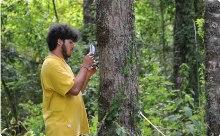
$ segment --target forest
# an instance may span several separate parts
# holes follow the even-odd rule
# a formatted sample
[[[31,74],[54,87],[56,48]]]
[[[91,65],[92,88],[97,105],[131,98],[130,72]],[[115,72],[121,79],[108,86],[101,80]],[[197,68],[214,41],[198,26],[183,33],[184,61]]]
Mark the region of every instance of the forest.
[[[79,30],[81,34],[80,42],[78,42],[68,63],[74,73],[78,72],[86,49],[92,44],[96,44],[99,63],[97,71],[90,81],[83,96],[89,121],[90,136],[175,136],[220,136],[220,0],[215,0],[1,0],[1,136],[45,136],[45,127],[42,112],[42,91],[40,79],[40,75],[42,64],[49,51],[47,46],[46,37],[50,26],[55,23],[65,23]]]

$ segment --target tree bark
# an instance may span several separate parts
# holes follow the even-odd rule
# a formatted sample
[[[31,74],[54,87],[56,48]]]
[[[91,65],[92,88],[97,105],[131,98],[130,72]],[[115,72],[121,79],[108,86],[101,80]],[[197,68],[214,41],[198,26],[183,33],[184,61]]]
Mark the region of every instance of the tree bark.
[[[208,125],[207,130],[207,135],[210,136],[219,136],[220,134],[220,2],[217,0],[206,0],[205,3],[205,47],[206,55],[205,59],[206,67],[206,87],[207,99],[206,116],[206,120]]]
[[[127,135],[137,135],[138,131],[135,118],[138,113],[137,104],[138,98],[137,100],[138,91],[136,59],[137,57],[137,49],[134,40],[134,21],[133,0],[120,1],[114,0],[97,0],[97,15],[96,19],[97,23],[97,40],[99,53],[100,81],[101,79],[100,86],[99,111],[99,126],[98,135],[102,136],[107,135],[116,135],[124,129]]]

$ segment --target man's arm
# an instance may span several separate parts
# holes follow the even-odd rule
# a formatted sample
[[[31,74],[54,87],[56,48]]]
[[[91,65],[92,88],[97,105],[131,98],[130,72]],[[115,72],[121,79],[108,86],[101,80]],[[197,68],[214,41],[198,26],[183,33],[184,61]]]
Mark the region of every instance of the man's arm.
[[[81,91],[83,92],[86,88],[91,77],[96,71],[96,70],[95,66],[94,68],[91,68],[88,72],[87,70],[86,80]]]
[[[74,80],[74,84],[72,88],[69,90],[67,94],[74,95],[78,95],[80,91],[83,91],[87,85],[90,77],[96,72],[96,69],[91,67],[94,62],[94,61],[90,55],[86,55],[84,59],[83,65],[82,66],[78,74]]]
[[[86,81],[86,78],[88,69],[84,67],[82,67],[79,72],[77,76],[75,78],[73,82],[74,82],[74,83],[73,87],[69,90],[67,94],[74,95],[78,95],[79,93],[83,88]]]

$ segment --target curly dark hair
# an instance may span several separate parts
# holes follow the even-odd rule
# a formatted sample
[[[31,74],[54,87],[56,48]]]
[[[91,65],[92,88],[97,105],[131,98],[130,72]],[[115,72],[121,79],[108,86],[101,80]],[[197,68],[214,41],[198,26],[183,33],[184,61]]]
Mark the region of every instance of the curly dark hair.
[[[72,28],[66,24],[55,24],[51,26],[48,33],[47,38],[47,43],[50,51],[52,51],[56,48],[58,40],[59,39],[63,40],[67,39],[71,39],[73,42],[77,42],[79,39],[79,37],[80,35],[78,30]]]

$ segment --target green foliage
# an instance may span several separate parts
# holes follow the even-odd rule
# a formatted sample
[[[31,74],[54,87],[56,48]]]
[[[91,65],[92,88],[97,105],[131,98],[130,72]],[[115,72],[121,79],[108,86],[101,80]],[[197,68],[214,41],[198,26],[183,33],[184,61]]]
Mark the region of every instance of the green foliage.
[[[145,77],[140,80],[141,85],[141,98],[143,110],[148,117],[151,122],[158,127],[161,131],[167,135],[205,135],[205,127],[203,118],[205,112],[203,107],[199,107],[198,109],[194,108],[194,99],[188,94],[183,91],[176,90],[172,90],[169,86],[173,85],[163,76],[159,76],[160,72],[159,72],[159,67],[155,68],[157,69],[152,70],[152,74],[149,74]],[[140,123],[142,130],[143,135],[156,135],[159,133],[154,129],[143,119],[143,123]],[[187,66],[183,64],[182,69],[182,73],[187,75]],[[188,83],[185,81],[183,81],[186,87]],[[183,86],[182,89],[186,89]],[[150,63],[154,66],[155,64]]]
[[[181,85],[180,90],[182,90],[183,91],[188,89],[187,86],[188,88],[189,80],[189,69],[190,69],[188,65],[184,63],[180,66],[180,73],[179,71],[181,78]]]
[[[123,102],[124,101],[128,98],[124,97],[124,93],[123,91],[125,90],[120,89],[122,90],[118,90],[113,99],[110,106],[109,110],[105,116],[106,116],[106,119],[104,119],[108,122],[112,122],[116,121],[117,118],[118,120],[119,114],[122,109],[121,109]]]
[[[23,112],[28,116],[25,116],[24,121],[24,125],[26,126],[27,132],[24,134],[28,136],[29,135],[43,136],[44,125],[42,113],[42,108],[41,104],[33,104],[33,102],[29,101],[26,103],[22,103],[19,105],[23,110]]]
[[[117,122],[116,124],[116,132],[117,136],[127,136],[129,134],[124,127],[121,127]]]
[[[90,129],[90,135],[96,135],[98,123],[100,123],[98,121],[98,117],[97,112],[96,114],[91,120],[92,124],[91,122]]]
[[[95,24],[84,24],[84,26],[82,30],[81,28],[82,38],[83,42],[85,42],[85,44],[91,44],[91,42],[95,42],[96,40],[96,31],[95,26],[96,28]]]
[[[172,87],[173,85],[170,81],[171,74],[172,70],[166,71],[169,73],[164,73],[164,68],[166,65],[168,69],[171,69],[172,64],[170,58],[164,65],[161,60],[161,55],[162,50],[160,44],[160,18],[158,18],[159,13],[157,8],[160,1],[155,1],[153,2],[149,1],[141,2],[136,0],[136,29],[137,37],[139,41],[140,48],[140,67],[141,65],[139,82],[140,86],[140,97],[142,110],[151,122],[158,127],[161,131],[167,135],[205,135],[204,110],[204,93],[201,93],[200,98],[200,104],[199,108],[194,106],[194,100],[192,96],[188,94],[191,90],[186,91],[188,85],[190,84],[189,79],[189,74],[190,68],[185,64],[182,65],[180,69],[180,73],[183,78],[181,80],[182,84],[180,90],[173,90]],[[171,23],[173,19],[173,5],[168,2],[163,1],[165,10],[165,22],[166,26],[165,33],[166,42],[169,47],[172,42],[172,32],[173,24]],[[142,134],[147,136],[156,135],[160,134],[148,123],[143,119],[140,123]],[[200,81],[200,87],[203,88],[202,91],[204,91],[204,74],[203,68],[199,65]],[[169,52],[165,52],[168,57],[170,57]],[[170,20],[167,18],[171,17]]]
[[[198,28],[198,33],[201,38],[204,39],[204,28],[203,30],[204,26],[204,19],[197,19],[196,22],[196,24]]]
[[[99,79],[98,72],[97,72],[90,81],[88,86],[86,90],[85,89],[84,97],[84,101],[87,108],[87,112],[89,120],[90,125],[94,126],[93,127],[93,130],[97,130],[95,129],[97,126],[98,122],[95,123],[94,120],[97,121],[96,119],[98,119],[98,114],[97,116],[98,110],[98,99],[99,91],[98,93],[99,83],[98,85]]]

